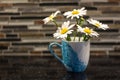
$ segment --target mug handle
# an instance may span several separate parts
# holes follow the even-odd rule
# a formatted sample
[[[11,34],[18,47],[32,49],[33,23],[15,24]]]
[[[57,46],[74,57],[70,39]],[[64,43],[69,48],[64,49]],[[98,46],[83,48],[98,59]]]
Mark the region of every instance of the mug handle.
[[[55,45],[60,48],[62,48],[62,45],[58,44],[60,43],[54,42],[52,43],[50,43],[49,48],[51,54],[62,63],[64,64],[63,60],[59,57],[58,56],[55,52],[54,53],[53,46]]]

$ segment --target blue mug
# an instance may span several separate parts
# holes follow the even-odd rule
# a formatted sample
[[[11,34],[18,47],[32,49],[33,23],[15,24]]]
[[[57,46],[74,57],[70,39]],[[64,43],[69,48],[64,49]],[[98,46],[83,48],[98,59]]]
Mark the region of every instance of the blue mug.
[[[74,72],[81,72],[85,71],[85,70],[87,67],[89,61],[89,57],[90,53],[89,55],[90,51],[90,41],[84,42],[74,42],[62,41],[60,45],[59,43],[55,42],[50,43],[49,47],[50,53],[64,65],[67,70],[67,71]],[[61,49],[62,58],[61,58],[56,54],[58,53],[54,53],[53,46],[55,45]]]

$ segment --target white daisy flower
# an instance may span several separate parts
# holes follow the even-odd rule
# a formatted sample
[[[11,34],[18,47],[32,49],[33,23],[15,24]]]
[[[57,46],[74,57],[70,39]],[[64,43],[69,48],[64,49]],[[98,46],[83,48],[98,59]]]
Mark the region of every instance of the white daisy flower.
[[[73,9],[73,11],[69,11],[64,13],[63,15],[68,17],[67,18],[71,17],[72,20],[74,17],[79,18],[81,16],[86,15],[86,13],[87,9],[86,11],[84,7],[80,9]]]
[[[83,33],[85,33],[87,35],[92,36],[90,37],[94,36],[98,37],[99,34],[91,29],[87,27],[83,28],[81,26],[77,25],[78,27],[77,31]]]
[[[97,27],[98,28],[102,28],[100,29],[106,30],[108,27],[109,29],[108,25],[100,23],[99,21],[91,19],[87,20],[89,23]]]
[[[43,20],[45,24],[51,21],[54,21],[52,20],[56,17],[59,12],[60,14],[60,11],[55,11],[57,12],[53,13],[48,17],[47,17],[44,19]]]
[[[64,22],[61,27],[58,27],[58,31],[57,29],[56,33],[53,34],[54,37],[58,39],[59,38],[63,39],[67,38],[67,35],[72,33],[73,30],[70,29],[73,28],[75,24],[70,25],[70,21],[66,21],[68,22]]]

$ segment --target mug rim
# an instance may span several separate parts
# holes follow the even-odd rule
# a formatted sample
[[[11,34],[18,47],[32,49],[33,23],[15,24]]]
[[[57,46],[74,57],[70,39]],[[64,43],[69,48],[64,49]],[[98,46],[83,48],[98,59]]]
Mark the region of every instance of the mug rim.
[[[86,41],[70,41],[62,40],[62,41],[70,43],[85,43],[90,42],[90,40]]]

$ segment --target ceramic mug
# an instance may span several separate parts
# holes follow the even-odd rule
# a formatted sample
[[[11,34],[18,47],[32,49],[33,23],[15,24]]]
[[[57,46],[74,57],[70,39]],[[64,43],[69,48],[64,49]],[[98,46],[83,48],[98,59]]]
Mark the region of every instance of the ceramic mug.
[[[89,59],[89,54],[90,56],[89,52],[90,54],[90,41],[84,42],[74,42],[62,41],[61,44],[60,44],[56,42],[54,42],[50,43],[49,47],[50,53],[64,65],[67,70],[67,71],[76,72],[81,72],[85,71],[85,70],[87,67]],[[57,57],[57,53],[54,53],[53,46],[55,45],[61,49],[62,58],[61,59],[58,55]]]

